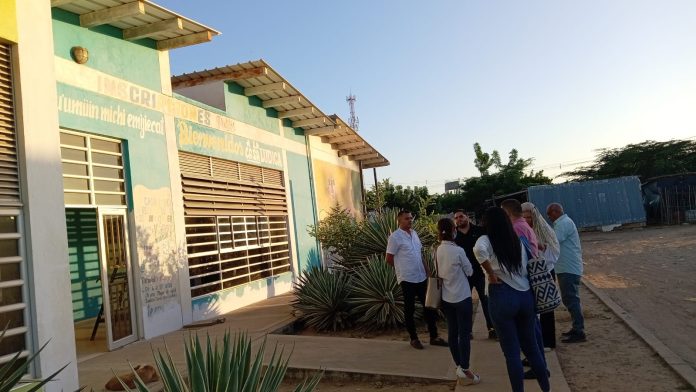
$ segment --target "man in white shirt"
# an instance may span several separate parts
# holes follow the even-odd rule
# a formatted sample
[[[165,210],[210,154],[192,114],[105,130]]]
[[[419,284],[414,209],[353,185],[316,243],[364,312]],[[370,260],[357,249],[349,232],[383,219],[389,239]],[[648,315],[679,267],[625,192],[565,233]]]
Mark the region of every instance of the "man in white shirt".
[[[398,213],[398,229],[391,234],[388,240],[386,255],[386,262],[395,267],[398,282],[402,288],[404,299],[405,324],[411,340],[410,345],[417,349],[424,349],[417,335],[414,318],[416,296],[424,309],[424,315],[427,323],[430,336],[430,344],[438,346],[448,346],[447,342],[439,337],[436,325],[437,315],[435,311],[424,307],[425,298],[427,290],[427,270],[422,258],[421,251],[422,246],[418,234],[412,229],[413,221],[413,216],[410,211],[403,210]]]

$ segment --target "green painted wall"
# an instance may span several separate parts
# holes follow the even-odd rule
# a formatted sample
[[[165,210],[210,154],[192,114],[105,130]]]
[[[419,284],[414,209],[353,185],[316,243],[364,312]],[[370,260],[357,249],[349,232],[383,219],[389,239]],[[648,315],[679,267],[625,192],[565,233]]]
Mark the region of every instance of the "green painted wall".
[[[248,97],[243,94],[244,88],[236,83],[226,83],[227,88],[225,92],[225,100],[226,110],[230,117],[275,134],[280,134],[279,121],[277,117],[277,111],[274,109],[263,109],[262,102],[258,97],[252,96]]]
[[[320,259],[320,255],[316,240],[308,234],[308,226],[312,225],[316,223],[316,211],[313,194],[308,157],[287,151],[288,172],[292,202],[291,208],[294,218],[296,246],[296,254],[300,271],[297,272],[305,271],[308,267],[321,264]]]
[[[100,273],[97,222],[97,212],[93,209],[66,209],[66,216],[68,243],[68,252],[70,268],[73,309],[73,320],[78,321],[96,317],[102,303],[102,291],[99,279]]]
[[[155,42],[150,39],[145,39],[133,41],[126,41],[122,39],[122,30],[109,25],[105,25],[87,29],[79,26],[79,16],[57,8],[52,8],[53,24],[54,46],[55,55],[67,59],[71,59],[70,49],[75,46],[81,46],[89,50],[89,61],[84,65],[108,74],[118,77],[157,91],[162,91],[161,85],[159,57]]]
[[[128,148],[128,162],[133,169],[129,170],[131,176],[130,181],[131,186],[142,185],[151,189],[170,188],[167,147],[163,129],[164,125],[164,117],[161,113],[64,84],[58,82],[57,87],[58,93],[59,125],[64,128],[112,137],[126,141]],[[161,125],[162,133],[144,131],[137,121],[142,125],[143,121],[147,121],[151,124]]]
[[[299,128],[294,128],[290,125],[292,125],[292,121],[288,119],[283,119],[284,136],[289,139],[296,142],[302,143],[303,145],[306,144],[306,140],[303,129]]]

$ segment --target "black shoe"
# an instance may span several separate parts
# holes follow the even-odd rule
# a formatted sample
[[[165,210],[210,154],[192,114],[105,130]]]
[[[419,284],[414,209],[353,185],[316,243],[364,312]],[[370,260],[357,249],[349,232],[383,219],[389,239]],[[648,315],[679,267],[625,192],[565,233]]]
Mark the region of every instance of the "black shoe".
[[[448,342],[443,339],[439,337],[435,337],[437,338],[431,338],[430,341],[430,345],[448,347]]]
[[[424,348],[422,344],[419,339],[413,339],[415,340],[411,340],[410,345],[414,348],[419,350],[423,350]]]
[[[471,333],[469,338],[471,339],[469,340],[473,340],[474,338],[474,337],[473,333]]]
[[[522,359],[522,363],[523,367],[531,367],[531,365],[528,359],[527,358],[523,358],[525,359]]]
[[[530,369],[524,373],[524,379],[533,380],[531,379],[536,379],[536,375],[533,370]],[[550,377],[550,373],[547,369],[547,376]]]
[[[496,332],[495,329],[492,328],[488,330],[488,339],[498,340],[498,337]]]
[[[586,336],[585,334],[581,332],[582,333],[574,333],[563,338],[561,340],[562,343],[573,343],[586,342]]]
[[[563,337],[565,337],[575,334],[575,333],[574,329],[570,329],[569,331],[565,332],[564,332],[560,335]]]

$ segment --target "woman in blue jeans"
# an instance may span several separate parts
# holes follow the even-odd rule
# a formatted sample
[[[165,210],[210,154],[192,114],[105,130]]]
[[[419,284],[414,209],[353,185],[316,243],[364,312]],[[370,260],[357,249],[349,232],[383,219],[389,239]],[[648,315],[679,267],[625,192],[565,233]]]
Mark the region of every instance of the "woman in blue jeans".
[[[435,262],[437,274],[442,280],[442,308],[447,320],[448,328],[448,337],[449,347],[454,361],[457,367],[456,374],[462,384],[468,385],[480,383],[480,377],[470,369],[470,358],[471,346],[470,337],[472,329],[472,304],[471,291],[467,277],[472,275],[473,268],[466,255],[465,251],[454,242],[456,235],[456,227],[453,221],[447,217],[438,221],[438,236],[441,242],[437,249]]]
[[[534,298],[528,279],[527,268],[527,255],[504,210],[498,207],[490,207],[484,214],[486,234],[478,239],[474,248],[474,254],[486,273],[488,280],[488,289],[489,311],[499,338],[500,345],[505,357],[509,378],[513,392],[524,391],[524,372],[520,357],[520,347],[528,359],[542,391],[551,391],[542,351],[537,343],[535,331],[536,317]]]

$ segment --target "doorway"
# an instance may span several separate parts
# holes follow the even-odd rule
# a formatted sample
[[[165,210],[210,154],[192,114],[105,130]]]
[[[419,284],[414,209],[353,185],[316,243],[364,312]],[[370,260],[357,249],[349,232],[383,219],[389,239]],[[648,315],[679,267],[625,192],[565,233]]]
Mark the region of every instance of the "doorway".
[[[68,229],[68,238],[76,343],[79,361],[93,357],[101,353],[112,350],[137,340],[137,335],[130,254],[129,250],[127,217],[125,209],[107,208],[66,208],[66,221]]]

